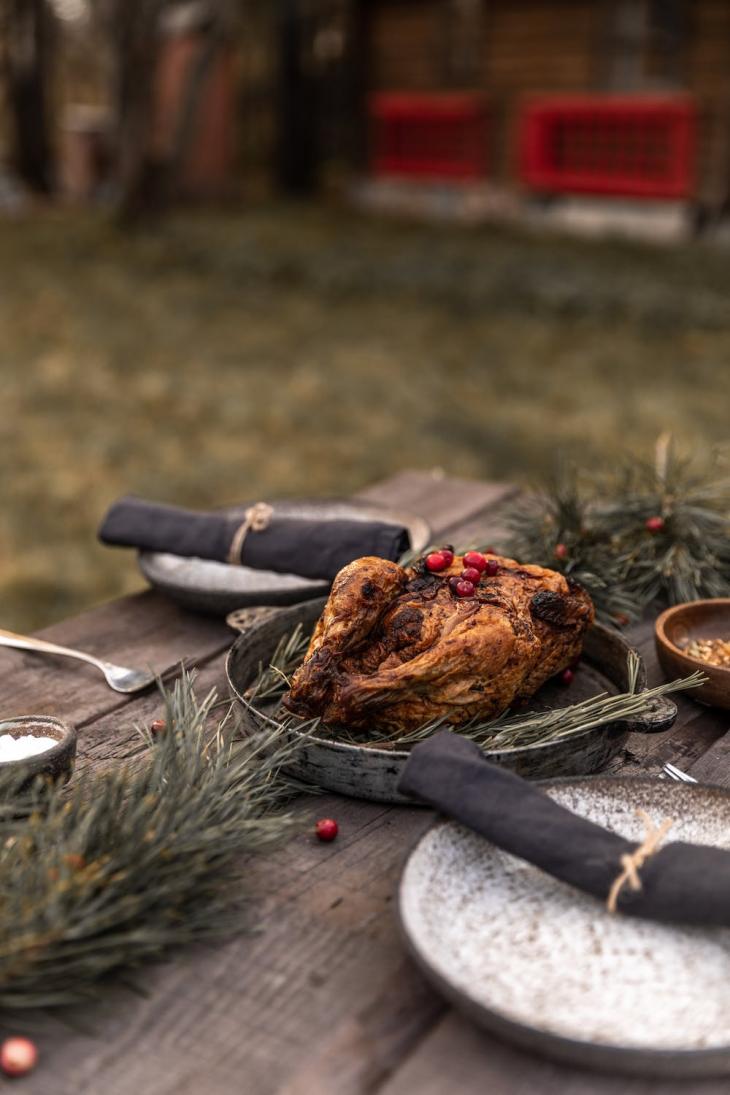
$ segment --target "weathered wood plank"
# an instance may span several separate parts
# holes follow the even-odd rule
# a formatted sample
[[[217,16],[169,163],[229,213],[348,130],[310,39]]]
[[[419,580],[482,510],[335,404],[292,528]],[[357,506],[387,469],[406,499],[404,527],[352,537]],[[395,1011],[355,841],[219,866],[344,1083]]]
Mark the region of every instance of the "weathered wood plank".
[[[59,644],[82,649],[110,661],[139,668],[150,668],[159,673],[169,672],[184,658],[193,664],[223,650],[230,644],[231,633],[223,621],[186,613],[156,593],[146,592],[106,604],[43,630],[39,635]],[[0,650],[0,717],[29,712],[55,714],[80,726],[103,711],[112,711],[128,704],[130,700],[110,690],[98,670],[83,663],[63,658],[4,649]]]
[[[433,821],[430,810],[397,808],[326,795],[301,798],[302,833],[278,852],[246,863],[251,921],[261,929],[218,947],[182,952],[169,964],[140,972],[145,998],[110,989],[101,1008],[78,1009],[69,1019],[96,1027],[93,1036],[55,1025],[39,1039],[43,1059],[34,1077],[33,1094],[169,1095],[244,1091],[249,1095],[311,1095],[461,1091],[513,1092],[519,1090],[571,1095],[657,1095],[660,1090],[573,1073],[499,1045],[451,1014],[441,1023],[444,1005],[404,957],[393,914],[393,897],[403,861],[410,847]],[[47,631],[51,637],[135,665],[155,658],[155,669],[170,667],[185,655],[199,666],[200,687],[223,686],[223,652],[233,637],[221,622],[188,615],[149,593],[98,609]],[[6,710],[18,711],[17,702],[37,699],[37,709],[50,704],[82,725],[79,754],[87,764],[103,765],[135,753],[139,744],[132,724],[148,722],[159,713],[160,699],[153,693],[130,700],[110,695],[102,682],[74,665],[46,663],[8,652],[0,662]],[[498,527],[499,507],[513,487],[449,480],[425,473],[404,473],[363,493],[372,500],[421,512],[441,538]],[[311,838],[311,819],[328,814],[338,817],[341,835],[333,845],[323,845]],[[682,730],[714,736],[715,724],[704,710],[689,704]],[[703,1095],[719,1095],[719,1087],[692,1087]]]
[[[181,1090],[236,1091],[243,1075],[250,1095],[272,1092],[293,1075],[292,1083],[306,1084],[307,1076],[349,1083],[348,1090],[359,1091],[389,1070],[445,1007],[412,970],[404,971],[402,953],[390,907],[402,860],[414,839],[432,822],[429,810],[389,809],[379,805],[325,796],[301,802],[307,814],[331,813],[338,817],[342,832],[335,845],[323,846],[311,838],[311,829],[273,857],[250,864],[252,915],[263,923],[262,932],[201,953],[183,953],[170,965],[144,973],[147,1000],[115,995],[115,1007],[99,1016],[83,1009],[74,1017],[86,1023],[98,1019],[95,1039],[61,1030],[48,1035],[42,1045],[44,1061],[35,1077],[38,1094],[104,1090],[110,1095],[142,1089],[153,1095],[170,1095]],[[87,715],[80,738],[80,756],[96,766],[138,753],[139,746],[133,723],[146,724],[159,713],[160,697],[150,694],[125,702],[123,710],[102,701],[94,718]],[[197,645],[201,689],[223,684],[223,660],[215,646],[227,646],[233,635],[215,630],[213,647]],[[457,485],[448,493],[452,513],[464,519],[504,492],[476,489],[468,483],[461,496]],[[408,502],[441,529],[439,496],[422,480],[422,502]],[[88,616],[54,638],[84,645]],[[395,496],[381,491],[379,500],[396,506],[410,486],[400,478]],[[390,1000],[390,1011],[381,1019],[370,1001]],[[178,1051],[191,1030],[197,1032],[194,1050]]]
[[[279,1095],[355,1095],[376,1090],[401,1063],[411,1050],[447,1010],[445,1002],[433,992],[410,961],[405,958],[396,968],[386,993],[369,1001],[361,1011],[339,1023],[335,1023],[333,1032],[296,1071],[295,1075],[280,1089]]]
[[[725,1095],[728,1089],[726,1079],[699,1081],[646,1080],[607,1075],[555,1064],[500,1042],[451,1011],[409,1058],[393,1078],[379,1089],[378,1095],[442,1095],[446,1091],[467,1095],[563,1095],[697,1095]]]
[[[422,516],[430,523],[434,535],[439,535],[497,507],[507,499],[517,493],[515,485],[504,483],[488,483],[444,477],[440,472],[404,471],[381,484],[377,484],[359,493],[358,497],[385,505],[402,507]]]
[[[687,769],[697,780],[716,784],[726,787],[730,787],[730,730],[726,729],[725,733],[721,736],[691,764],[687,765]],[[723,712],[719,715],[727,728],[730,723],[730,716],[728,712]]]

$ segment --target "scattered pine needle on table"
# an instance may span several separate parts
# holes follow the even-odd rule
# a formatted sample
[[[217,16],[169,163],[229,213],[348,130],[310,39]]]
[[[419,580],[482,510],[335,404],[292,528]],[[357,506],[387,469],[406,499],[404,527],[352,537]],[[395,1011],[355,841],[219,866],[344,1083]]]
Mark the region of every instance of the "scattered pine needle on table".
[[[246,879],[244,853],[266,852],[292,833],[299,822],[284,806],[294,787],[280,772],[298,748],[297,742],[282,743],[277,734],[262,732],[253,739],[234,740],[236,729],[232,706],[211,730],[209,715],[216,701],[215,691],[199,700],[191,677],[184,672],[171,691],[164,692],[167,731],[153,738],[144,730],[148,751],[132,765],[123,762],[99,774],[83,774],[69,786],[20,790],[5,776],[0,788],[0,1010],[51,1007],[79,1002],[98,992],[98,982],[107,974],[160,958],[175,946],[226,935],[245,925]]]

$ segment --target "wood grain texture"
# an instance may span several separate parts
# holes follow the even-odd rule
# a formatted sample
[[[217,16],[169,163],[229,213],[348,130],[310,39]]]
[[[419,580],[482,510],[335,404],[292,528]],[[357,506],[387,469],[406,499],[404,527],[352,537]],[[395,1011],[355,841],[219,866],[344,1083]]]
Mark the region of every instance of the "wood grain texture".
[[[466,1095],[599,1095],[727,1095],[727,1080],[676,1082],[664,1080],[653,1081],[601,1074],[559,1065],[518,1050],[498,1041],[452,1011],[445,1017],[394,1077],[379,1090],[379,1095],[444,1095],[446,1091]]]
[[[118,664],[166,673],[184,659],[193,663],[221,652],[230,644],[231,632],[222,621],[186,613],[158,594],[147,592],[106,604],[39,632],[42,637],[63,645],[81,649]],[[66,658],[28,653],[2,648],[0,652],[0,717],[29,712],[44,712],[68,719],[78,727],[105,711],[121,709],[134,701],[110,691],[98,669]]]
[[[452,1013],[405,956],[393,914],[393,899],[404,858],[434,817],[427,809],[391,807],[328,795],[300,797],[301,830],[289,844],[263,859],[251,858],[244,865],[250,930],[224,945],[181,951],[170,963],[136,972],[143,996],[113,985],[104,989],[100,1003],[48,1022],[38,1037],[42,1060],[27,1090],[36,1095],[270,1095],[388,1095],[462,1093],[576,1095],[720,1094],[728,1085],[651,1085],[564,1069],[499,1044]],[[92,669],[5,651],[0,658],[5,712],[34,709],[60,712],[80,726],[80,763],[99,767],[140,756],[135,723],[145,725],[160,713],[160,697],[154,692],[130,699],[110,693]],[[200,688],[224,687],[223,654],[234,637],[222,622],[184,613],[153,593],[101,607],[43,632],[50,638],[132,664],[171,668],[183,657],[198,670]],[[514,487],[452,480],[424,472],[405,472],[361,495],[387,505],[406,505],[430,521],[435,537],[491,539],[500,527],[499,509]],[[629,742],[638,751],[624,762],[625,771],[653,770],[661,755],[687,768],[690,756],[698,770],[709,747],[718,751],[713,762],[730,771],[723,720],[686,698],[676,727],[665,734]],[[336,816],[341,834],[333,844],[320,844],[311,834],[317,816]],[[645,623],[631,633],[651,658],[651,627]]]

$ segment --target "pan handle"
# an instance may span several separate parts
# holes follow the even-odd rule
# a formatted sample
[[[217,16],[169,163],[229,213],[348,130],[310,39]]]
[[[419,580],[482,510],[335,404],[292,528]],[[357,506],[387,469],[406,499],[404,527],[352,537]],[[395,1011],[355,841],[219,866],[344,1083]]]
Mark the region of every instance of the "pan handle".
[[[631,732],[648,733],[655,733],[667,730],[672,726],[677,716],[677,706],[672,700],[665,697],[659,697],[652,702],[651,706],[644,714],[637,716],[631,720]]]

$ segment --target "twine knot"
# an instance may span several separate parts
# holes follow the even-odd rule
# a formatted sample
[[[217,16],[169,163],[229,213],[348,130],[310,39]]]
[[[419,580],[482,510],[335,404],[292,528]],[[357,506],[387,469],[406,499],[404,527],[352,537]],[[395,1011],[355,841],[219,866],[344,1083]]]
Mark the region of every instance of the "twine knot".
[[[673,824],[675,819],[667,818],[657,827],[648,814],[642,809],[637,809],[636,813],[644,823],[646,831],[644,841],[633,853],[622,855],[620,860],[622,871],[613,882],[607,898],[607,908],[610,914],[616,913],[618,898],[623,888],[627,883],[632,891],[636,892],[642,889],[642,885],[639,873],[648,858],[657,851],[662,840]]]
[[[273,516],[273,507],[266,503],[259,502],[245,510],[244,520],[237,528],[232,539],[228,554],[228,563],[234,565],[240,565],[243,546],[249,531],[260,532],[266,529],[269,525]]]

